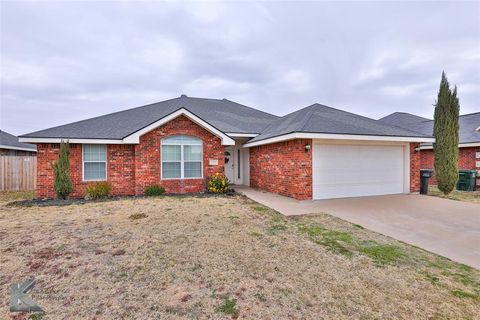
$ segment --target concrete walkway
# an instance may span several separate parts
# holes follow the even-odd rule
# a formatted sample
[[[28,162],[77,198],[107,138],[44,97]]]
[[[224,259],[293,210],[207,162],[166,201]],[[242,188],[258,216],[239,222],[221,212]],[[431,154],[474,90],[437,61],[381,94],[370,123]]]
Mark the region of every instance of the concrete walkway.
[[[237,186],[235,190],[260,203],[288,216],[323,212],[363,226],[369,229],[430,251],[471,266],[480,269],[480,205],[471,203],[443,199],[436,197],[417,195],[396,195],[324,200],[300,201],[270,193],[253,189],[243,186]]]

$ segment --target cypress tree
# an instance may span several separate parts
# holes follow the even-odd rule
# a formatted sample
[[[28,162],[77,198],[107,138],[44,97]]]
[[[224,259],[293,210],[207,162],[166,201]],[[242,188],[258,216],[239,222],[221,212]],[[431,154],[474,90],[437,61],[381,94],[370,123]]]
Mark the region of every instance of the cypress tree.
[[[73,186],[71,180],[69,172],[69,143],[62,140],[60,146],[60,148],[57,162],[51,164],[52,168],[54,172],[54,189],[56,193],[58,198],[66,199],[73,190]]]
[[[453,91],[450,88],[445,72],[442,72],[442,77],[437,100],[435,104],[433,133],[436,141],[433,145],[434,151],[434,163],[438,187],[444,194],[449,194],[455,187],[458,177],[458,159],[459,127],[459,101],[457,97],[457,90],[456,85]]]

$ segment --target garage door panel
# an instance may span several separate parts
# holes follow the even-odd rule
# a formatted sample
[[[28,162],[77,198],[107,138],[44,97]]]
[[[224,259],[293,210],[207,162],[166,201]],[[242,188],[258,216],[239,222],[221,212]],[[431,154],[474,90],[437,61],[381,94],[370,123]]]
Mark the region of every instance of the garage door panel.
[[[319,199],[362,196],[388,194],[402,193],[404,182],[404,163],[403,146],[355,145],[339,145],[315,144],[313,150],[313,191],[315,199]]]

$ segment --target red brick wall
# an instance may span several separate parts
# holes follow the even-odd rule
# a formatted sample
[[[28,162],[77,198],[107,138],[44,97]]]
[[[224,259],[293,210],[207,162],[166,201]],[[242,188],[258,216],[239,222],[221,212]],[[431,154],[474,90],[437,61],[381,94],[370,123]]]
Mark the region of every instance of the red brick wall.
[[[36,192],[38,198],[52,198],[56,195],[53,189],[53,182],[54,178],[50,163],[52,161],[56,161],[58,156],[59,144],[37,144],[37,188]]]
[[[275,193],[295,198],[301,200],[312,198],[312,151],[306,152],[305,147],[306,143],[312,145],[312,140],[295,139],[294,140],[259,146],[250,148],[250,187],[263,189]]]
[[[133,145],[107,145],[107,180],[112,184],[112,194],[117,195],[127,195],[134,194],[134,168]],[[50,163],[58,160],[59,144],[38,144],[37,147],[38,152],[37,157],[37,198],[55,198],[54,186],[54,181],[53,171]],[[87,182],[83,181],[82,172],[82,144],[70,144],[70,175],[74,189],[70,197],[85,197],[86,186],[95,182]]]
[[[414,150],[419,147],[419,143],[410,143],[410,192],[419,192],[420,190],[420,173],[421,159],[420,152]]]
[[[302,200],[307,199],[312,199],[312,156],[311,152],[305,152],[305,145],[308,144],[312,145],[312,140],[302,140],[298,139],[289,141],[250,148],[250,186]],[[417,143],[411,143],[409,148],[410,154],[410,192],[419,192],[420,186],[420,179],[419,175],[420,165],[420,153],[414,150],[420,145]]]
[[[160,184],[169,193],[191,193],[205,191],[206,185],[206,178],[218,172],[224,173],[224,149],[219,138],[196,124],[184,116],[180,116],[158,128],[147,133],[140,138],[140,144],[135,146],[135,177],[136,181],[135,194],[143,194],[145,187],[154,184]],[[171,135],[181,135],[179,134],[194,136],[203,140],[203,179],[187,179],[161,180],[161,166],[160,147],[161,139]],[[218,165],[212,166],[209,165],[209,159],[218,159]]]
[[[458,165],[459,169],[479,170],[480,168],[476,168],[476,161],[480,161],[480,159],[475,159],[476,152],[480,152],[480,147],[470,147],[466,148],[459,148],[459,158]],[[432,149],[426,150],[421,150],[421,169],[430,169],[434,170],[434,153]],[[433,177],[429,179],[429,184],[432,185],[438,184],[434,175]],[[480,179],[477,177],[477,185],[480,185]]]
[[[220,139],[185,117],[181,116],[154,130],[142,136],[138,145],[107,145],[107,180],[112,186],[112,195],[124,195],[143,194],[145,187],[154,184],[158,184],[164,187],[168,193],[185,193],[206,191],[206,177],[217,172],[223,173],[224,167],[224,149]],[[204,178],[198,179],[185,179],[161,180],[160,140],[165,137],[178,134],[183,134],[197,137],[203,140],[203,172]],[[37,198],[55,198],[53,172],[50,162],[58,159],[59,144],[38,144],[37,165]],[[70,197],[84,197],[87,185],[95,182],[82,182],[82,144],[70,144],[70,175],[75,189]],[[210,166],[209,159],[218,159],[218,165]]]

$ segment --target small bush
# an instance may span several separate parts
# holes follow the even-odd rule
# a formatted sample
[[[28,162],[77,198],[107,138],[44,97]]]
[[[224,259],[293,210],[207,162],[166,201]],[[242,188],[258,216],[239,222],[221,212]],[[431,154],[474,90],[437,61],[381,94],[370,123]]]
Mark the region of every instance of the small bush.
[[[216,173],[216,174],[210,177],[208,183],[208,191],[212,193],[225,193],[228,191],[229,181],[227,177],[218,173]]]
[[[165,193],[165,189],[162,187],[158,185],[151,185],[145,188],[145,196],[159,196]]]
[[[104,181],[100,182],[98,182],[87,186],[87,191],[86,189],[87,194],[90,199],[98,199],[105,198],[109,196],[111,192],[111,186],[108,182]]]

